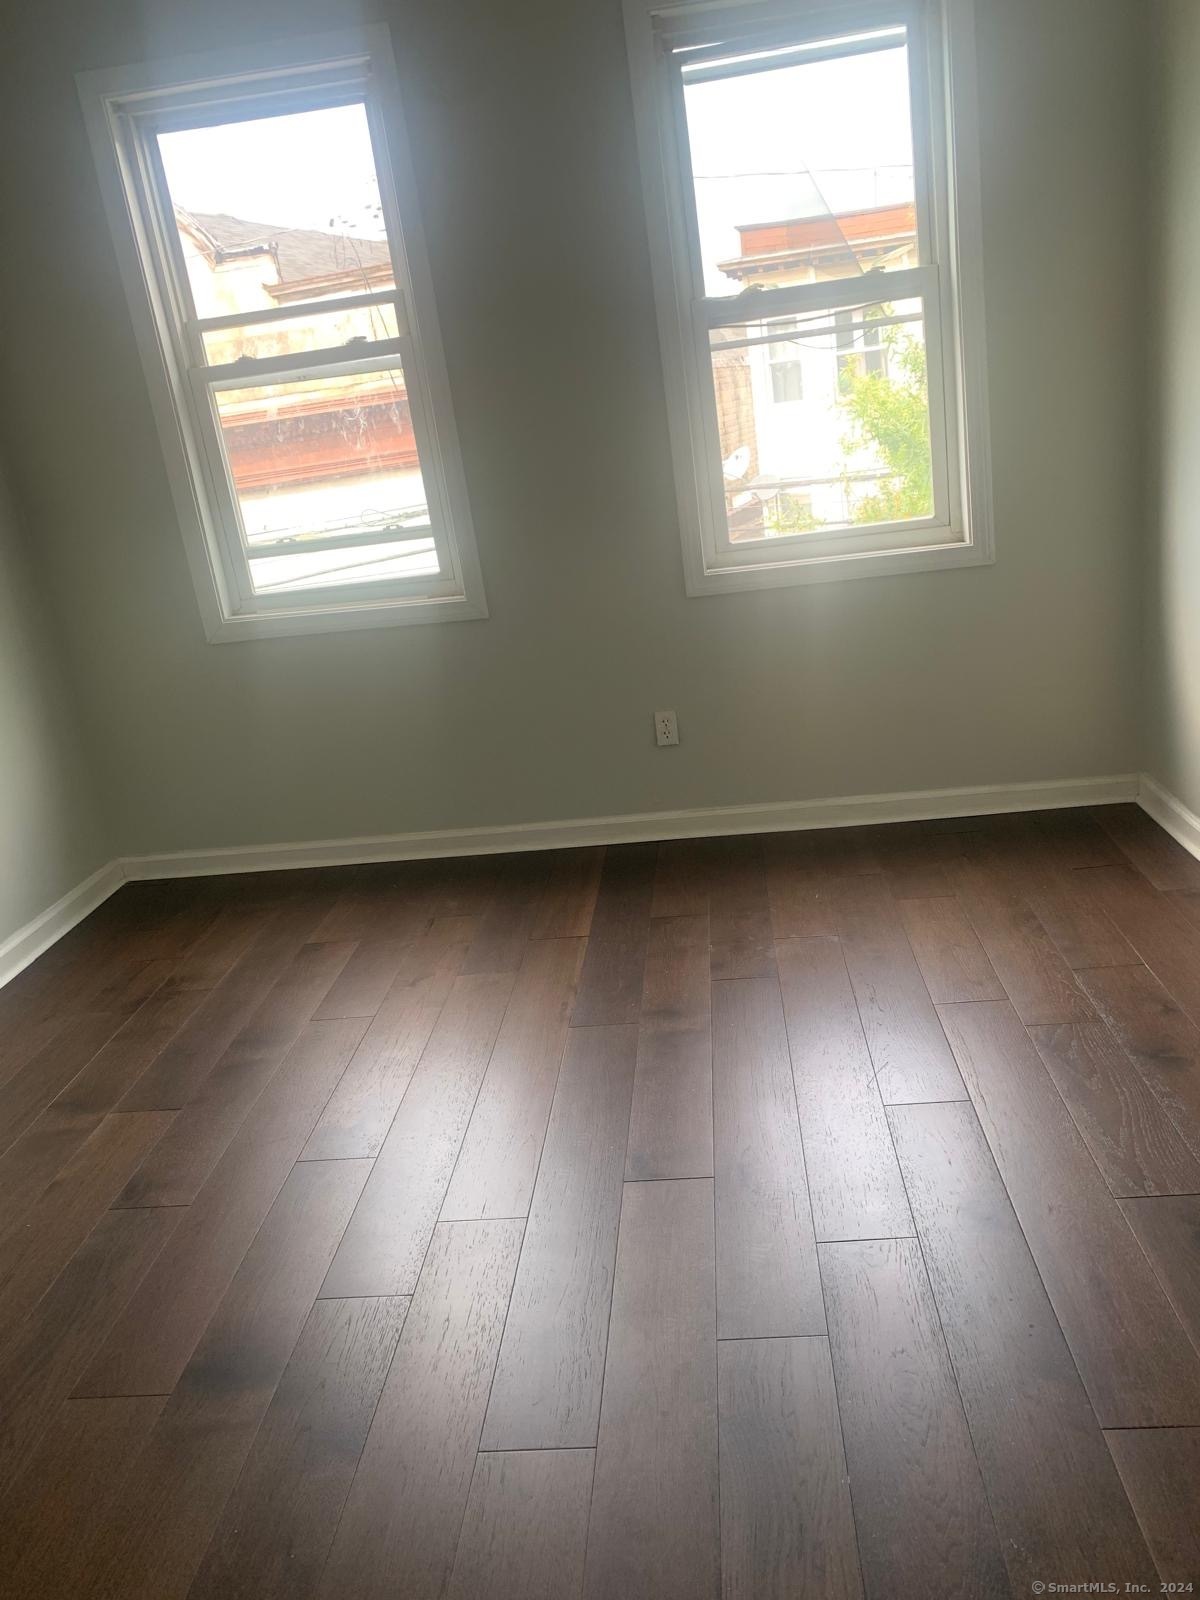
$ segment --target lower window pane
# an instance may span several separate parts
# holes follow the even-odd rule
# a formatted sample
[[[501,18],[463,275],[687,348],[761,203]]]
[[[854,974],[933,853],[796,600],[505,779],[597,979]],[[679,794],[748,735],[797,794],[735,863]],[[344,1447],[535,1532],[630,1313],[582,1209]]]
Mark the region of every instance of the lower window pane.
[[[920,300],[818,312],[712,330],[711,349],[725,505],[730,539],[734,542],[914,520],[934,515],[924,320]]]
[[[399,574],[380,551],[407,564],[415,553],[427,564],[411,571],[437,573],[428,509],[403,371],[394,365],[382,371],[289,380],[267,385],[216,390],[214,397],[219,428],[245,534],[256,589],[276,588],[284,576],[288,587],[391,579]],[[396,534],[396,541],[350,552],[328,551],[299,554],[306,540],[358,539],[364,535]],[[255,549],[284,539],[297,551],[255,558]],[[347,573],[358,562],[356,576],[340,576],[343,562]]]

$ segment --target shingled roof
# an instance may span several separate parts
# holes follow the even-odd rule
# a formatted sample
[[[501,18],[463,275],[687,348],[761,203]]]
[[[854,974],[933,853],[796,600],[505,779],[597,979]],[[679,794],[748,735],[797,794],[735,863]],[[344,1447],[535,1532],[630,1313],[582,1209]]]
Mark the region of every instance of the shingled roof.
[[[384,267],[390,262],[387,242],[309,229],[299,229],[242,219],[228,215],[187,212],[183,216],[196,225],[220,252],[272,251],[278,264],[279,279],[282,284],[351,271],[359,267]]]

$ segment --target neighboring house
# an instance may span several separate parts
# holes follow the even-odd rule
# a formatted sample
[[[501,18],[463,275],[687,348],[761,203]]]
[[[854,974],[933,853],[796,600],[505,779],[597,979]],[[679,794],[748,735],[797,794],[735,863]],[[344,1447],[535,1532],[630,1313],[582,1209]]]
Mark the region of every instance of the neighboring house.
[[[887,353],[867,310],[847,310],[820,314],[808,333],[796,321],[771,324],[772,342],[742,344],[768,331],[762,323],[750,323],[726,330],[725,339],[733,348],[723,350],[714,335],[713,366],[731,537],[751,538],[852,521],[854,500],[871,493],[884,475],[881,463],[865,451],[847,455],[848,420],[840,403],[847,370],[886,371]],[[807,284],[917,264],[916,220],[912,202],[820,216],[738,226],[740,255],[720,263],[720,271],[747,290]],[[885,281],[870,293],[887,295]]]
[[[335,533],[340,526],[376,521],[382,526],[421,527],[428,518],[408,397],[399,363],[382,372],[323,377],[221,391],[218,415],[249,540],[287,533]],[[220,330],[205,335],[208,358],[214,365],[339,345],[353,349],[397,333],[392,305],[315,313],[310,302],[390,287],[394,277],[386,243],[337,233],[280,227],[228,216],[192,213],[176,208],[176,220],[196,310],[199,317],[219,317],[307,302],[297,319]]]

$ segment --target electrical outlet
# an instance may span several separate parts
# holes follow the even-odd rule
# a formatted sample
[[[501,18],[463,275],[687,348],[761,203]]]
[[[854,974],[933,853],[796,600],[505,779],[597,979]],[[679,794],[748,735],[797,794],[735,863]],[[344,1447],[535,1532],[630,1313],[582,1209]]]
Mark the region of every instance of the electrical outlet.
[[[672,709],[654,712],[654,721],[656,744],[661,747],[679,745],[679,738],[676,714]]]

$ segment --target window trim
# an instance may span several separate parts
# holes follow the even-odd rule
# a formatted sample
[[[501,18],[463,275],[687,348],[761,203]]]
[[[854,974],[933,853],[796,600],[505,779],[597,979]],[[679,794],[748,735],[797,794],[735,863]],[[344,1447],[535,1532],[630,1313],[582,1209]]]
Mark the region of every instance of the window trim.
[[[654,284],[687,595],[691,596],[991,563],[994,554],[983,286],[974,0],[732,0],[624,0],[627,43]],[[929,364],[943,375],[944,411],[938,416],[930,384],[931,438],[943,429],[948,448],[933,453],[935,481],[944,462],[946,517],[818,535],[808,534],[730,542],[719,483],[720,453],[714,446],[716,413],[707,340],[711,326],[745,321],[745,306],[730,295],[727,307],[703,294],[679,77],[660,42],[661,32],[689,45],[722,34],[731,17],[766,43],[795,35],[798,23],[814,37],[830,29],[845,34],[892,20],[912,25],[926,47],[911,67],[914,148],[926,145],[928,160],[915,159],[920,266],[879,275],[888,298],[903,298],[901,278],[921,290]],[[830,312],[837,303],[860,305],[874,292],[864,277],[755,293],[757,317],[794,311],[806,301]],[[942,315],[932,314],[928,298],[932,273]]]
[[[372,25],[252,48],[224,50],[77,75],[77,84],[205,634],[213,642],[480,618],[488,615],[451,398],[388,27]],[[433,532],[443,571],[437,576],[255,596],[239,570],[245,555],[229,547],[230,532],[213,476],[227,471],[224,449],[215,450],[199,420],[205,408],[181,344],[188,330],[187,307],[178,301],[175,228],[163,228],[160,189],[131,167],[138,153],[129,128],[136,115],[191,104],[185,125],[196,126],[195,110],[212,106],[214,122],[235,120],[220,110],[223,97],[247,107],[276,95],[274,110],[312,109],[318,105],[365,101],[395,278],[399,338],[379,341],[350,363],[403,362]],[[304,366],[308,353],[285,359],[289,378]],[[312,364],[332,373],[327,354]],[[252,372],[260,380],[269,374],[261,363]],[[257,320],[234,313],[233,324]],[[305,307],[279,307],[295,316]]]

